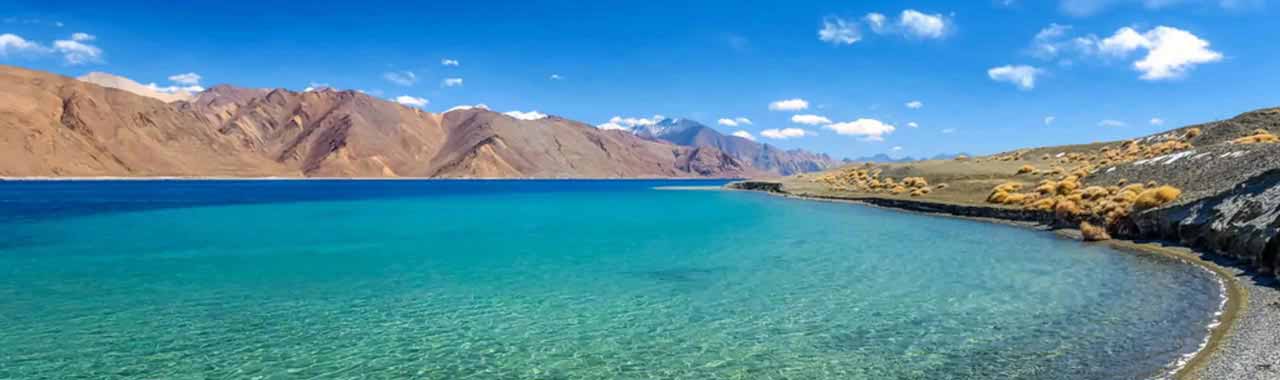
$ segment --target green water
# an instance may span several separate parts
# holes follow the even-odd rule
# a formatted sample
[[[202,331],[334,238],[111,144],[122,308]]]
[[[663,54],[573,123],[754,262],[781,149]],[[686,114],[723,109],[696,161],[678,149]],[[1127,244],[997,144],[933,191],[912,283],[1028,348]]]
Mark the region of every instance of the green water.
[[[622,182],[605,186],[575,182],[499,183],[474,192],[466,184],[390,197],[344,197],[345,192],[378,193],[378,186],[438,186],[431,184],[284,184],[261,182],[220,190],[211,184],[218,199],[254,198],[257,203],[199,202],[201,195],[159,208],[94,211],[96,191],[93,184],[69,184],[54,190],[0,186],[7,218],[0,227],[0,379],[956,379],[1011,378],[1040,379],[1147,378],[1160,376],[1181,356],[1196,350],[1219,303],[1218,284],[1199,269],[1160,258],[1116,251],[1005,226],[737,192],[651,190],[652,182]],[[44,213],[74,197],[87,212]],[[135,184],[158,198],[171,183]]]

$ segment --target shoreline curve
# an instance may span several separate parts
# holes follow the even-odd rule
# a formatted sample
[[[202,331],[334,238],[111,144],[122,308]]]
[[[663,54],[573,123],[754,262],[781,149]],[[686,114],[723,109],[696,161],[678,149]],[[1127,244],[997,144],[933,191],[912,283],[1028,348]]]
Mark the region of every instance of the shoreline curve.
[[[1173,363],[1175,367],[1164,375],[1161,379],[1190,380],[1201,379],[1201,374],[1212,358],[1230,338],[1230,334],[1247,307],[1248,291],[1228,269],[1195,254],[1190,248],[1175,246],[1160,245],[1120,239],[1115,239],[1091,244],[1104,244],[1118,251],[1152,254],[1196,266],[1213,274],[1222,286],[1222,295],[1225,299],[1215,319],[1207,326],[1209,333],[1199,349],[1188,358],[1180,359],[1181,364]],[[895,203],[875,203],[857,199],[810,196],[784,192],[780,190],[759,190],[736,188],[726,185],[726,190],[751,192],[798,200],[859,205],[887,210],[940,217],[946,217],[1013,226],[1045,232],[1053,232],[1061,238],[1077,240],[1078,232],[1068,229],[1052,230],[1043,224],[1029,220],[1015,217],[1009,219],[958,214],[946,212],[948,205],[935,204],[940,207],[923,210],[895,206]],[[914,201],[925,205],[932,202]]]

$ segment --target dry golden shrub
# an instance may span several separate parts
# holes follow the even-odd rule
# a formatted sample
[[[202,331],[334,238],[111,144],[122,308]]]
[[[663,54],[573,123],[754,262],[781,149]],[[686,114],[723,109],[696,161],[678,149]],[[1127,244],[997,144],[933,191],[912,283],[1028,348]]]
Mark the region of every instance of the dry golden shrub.
[[[1180,189],[1167,185],[1147,190],[1138,195],[1133,204],[1133,210],[1138,211],[1159,207],[1175,200],[1183,193]]]
[[[1088,222],[1081,222],[1079,227],[1085,241],[1099,241],[1110,240],[1111,238],[1104,227],[1094,225]]]
[[[1036,170],[1034,166],[1030,165],[1023,165],[1023,166],[1019,168],[1015,175],[1019,175],[1024,174],[1031,173]]]

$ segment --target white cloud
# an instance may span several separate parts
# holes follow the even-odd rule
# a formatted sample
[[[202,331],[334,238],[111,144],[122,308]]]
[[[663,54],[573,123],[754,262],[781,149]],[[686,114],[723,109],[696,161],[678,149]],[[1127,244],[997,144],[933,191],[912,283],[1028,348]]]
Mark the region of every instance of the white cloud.
[[[1161,118],[1151,118],[1149,121],[1150,124],[1154,126],[1160,126],[1165,124],[1165,120]]]
[[[798,128],[786,128],[782,129],[767,129],[760,132],[761,136],[772,139],[781,139],[798,138],[813,134],[812,132]]]
[[[894,126],[875,119],[861,118],[850,122],[837,123],[824,126],[824,128],[832,130],[841,135],[846,135],[859,136],[869,141],[883,141],[883,136],[892,133],[897,129]]]
[[[457,87],[463,85],[463,78],[445,78],[442,82],[442,86],[447,87]]]
[[[306,88],[302,91],[307,92],[325,90],[331,89],[331,86],[329,84],[325,83],[310,82]]]
[[[888,30],[886,23],[887,19],[885,15],[873,12],[868,14],[863,18],[873,32],[880,34],[886,33]]]
[[[753,141],[756,141],[756,139],[750,132],[743,130],[738,130],[740,131],[733,132],[732,135],[735,136]]]
[[[458,60],[446,58],[441,59],[441,65],[446,66],[451,66],[455,67],[460,66],[460,62]]]
[[[941,14],[927,14],[911,9],[907,9],[902,12],[899,20],[899,24],[906,35],[911,37],[936,39],[944,36],[948,27],[948,23]]]
[[[605,123],[595,126],[599,129],[604,130],[622,130],[626,131],[630,130],[630,128],[614,123]]]
[[[654,125],[666,118],[661,115],[655,115],[651,118],[641,118],[614,116],[605,123],[597,125],[597,128],[602,129],[608,129],[629,130],[635,127],[642,126],[649,126]]]
[[[1107,119],[1099,122],[1097,125],[1101,127],[1122,127],[1127,126],[1127,123],[1117,120]]]
[[[395,98],[394,100],[398,103],[408,106],[418,107],[422,107],[426,106],[429,102],[427,99],[405,95],[403,95]]]
[[[1046,116],[1043,120],[1044,125],[1051,125],[1056,121],[1056,117],[1054,116]]]
[[[1196,65],[1220,61],[1224,57],[1221,53],[1208,49],[1210,43],[1184,30],[1164,26],[1160,26],[1144,34],[1150,42],[1150,49],[1145,57],[1133,64],[1134,68],[1142,72],[1141,78],[1145,80],[1156,80],[1178,78],[1183,76]]]
[[[488,110],[490,108],[484,104],[477,104],[475,105],[460,105],[452,107],[445,111],[445,113],[462,110],[480,109],[484,110]]]
[[[717,121],[717,124],[724,126],[735,127],[749,125],[753,125],[750,119],[743,117],[738,117],[736,118],[722,118]]]
[[[906,107],[912,109],[919,109],[923,107],[924,105],[921,101],[917,100],[914,100],[906,103],[905,104]]]
[[[1033,39],[1032,54],[1041,59],[1052,59],[1070,52],[1085,58],[1098,58],[1106,60],[1127,58],[1136,51],[1146,51],[1146,55],[1132,64],[1133,68],[1143,74],[1139,78],[1146,80],[1163,80],[1183,77],[1197,65],[1221,61],[1223,57],[1222,53],[1209,49],[1210,42],[1187,31],[1167,26],[1158,26],[1143,33],[1132,27],[1122,27],[1106,38],[1090,35],[1066,39],[1067,27],[1052,24]],[[1064,58],[1061,63],[1071,62],[1069,58]]]
[[[418,80],[414,72],[408,71],[402,71],[398,72],[387,72],[382,75],[384,79],[394,84],[407,87],[414,85]]]
[[[1063,25],[1053,23],[1039,31],[1033,39],[1031,49],[1031,54],[1037,58],[1046,59],[1052,59],[1056,57],[1065,49],[1070,47],[1067,42],[1062,41],[1072,27],[1068,25]]]
[[[520,111],[511,111],[503,113],[503,114],[519,120],[535,120],[542,119],[548,117],[548,115],[535,111],[524,112]]]
[[[1005,82],[1013,84],[1023,90],[1029,90],[1035,87],[1036,76],[1042,73],[1042,70],[1032,66],[1022,65],[1007,65],[989,69],[988,74],[989,78],[998,82]]]
[[[918,123],[914,122],[908,122],[906,125],[911,128],[917,128],[919,127]]]
[[[53,50],[62,55],[65,62],[70,65],[77,65],[101,62],[102,50],[96,46],[73,40],[55,40]]]
[[[25,55],[33,57],[51,54],[61,55],[65,63],[69,65],[78,65],[102,62],[103,51],[96,46],[86,43],[95,40],[94,36],[84,33],[74,33],[70,39],[54,41],[52,46],[48,47],[14,34],[6,33],[0,35],[0,57],[6,58],[12,55]]]
[[[189,85],[198,85],[202,78],[199,74],[192,72],[177,74],[169,76],[168,79],[173,82],[180,84]]]
[[[947,129],[942,129],[940,132],[944,134],[951,134],[957,131],[956,130],[955,128],[945,128]]]
[[[6,33],[0,35],[0,57],[5,57],[16,54],[36,54],[45,52],[46,48],[35,42],[27,40],[20,36],[14,34]]]
[[[809,103],[803,99],[796,98],[794,99],[781,100],[770,103],[768,107],[770,111],[797,111],[806,109],[809,107]]]
[[[819,125],[830,124],[831,120],[825,117],[817,115],[809,114],[803,114],[799,115],[793,115],[790,120],[794,123],[800,124],[811,125]]]
[[[904,148],[900,146],[895,146],[891,148],[892,149],[890,150],[895,152],[903,150]]]
[[[837,45],[850,45],[861,40],[862,37],[856,22],[847,21],[839,17],[828,17],[823,20],[823,26],[818,32],[819,40]]]
[[[562,80],[563,78],[561,75],[557,74],[551,74],[549,77],[549,79],[554,80]]]
[[[195,93],[204,91],[203,87],[197,84],[192,84],[184,86],[171,85],[167,86],[160,86],[153,82],[145,85],[148,88],[154,91],[162,93],[171,94],[183,92],[188,93]],[[171,81],[172,77],[170,77]]]

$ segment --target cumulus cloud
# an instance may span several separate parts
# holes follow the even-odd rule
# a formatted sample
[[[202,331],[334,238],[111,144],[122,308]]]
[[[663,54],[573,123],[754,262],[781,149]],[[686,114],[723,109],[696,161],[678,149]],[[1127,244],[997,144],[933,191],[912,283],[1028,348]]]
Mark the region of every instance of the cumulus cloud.
[[[15,34],[6,33],[0,35],[0,57],[7,57],[11,55],[26,54],[36,54],[45,52],[46,49],[39,44],[28,40]]]
[[[944,17],[940,14],[927,14],[911,9],[907,9],[902,12],[899,19],[899,24],[905,34],[912,37],[933,39],[942,38],[947,30],[948,24]]]
[[[446,66],[451,66],[455,67],[460,66],[460,62],[458,60],[446,58],[441,59],[441,65]]]
[[[442,86],[447,87],[457,87],[463,85],[463,78],[445,78],[442,82]]]
[[[74,40],[55,40],[53,50],[62,55],[65,62],[70,65],[78,65],[92,63],[101,63],[102,50],[94,45],[87,44],[83,42]]]
[[[861,137],[865,140],[870,141],[883,141],[883,136],[893,133],[896,129],[894,126],[875,119],[861,118],[850,122],[845,122],[826,125],[823,127],[833,131],[841,135],[848,135]]]
[[[173,82],[180,84],[189,85],[198,85],[202,78],[199,74],[192,72],[177,74],[169,76],[168,79]]]
[[[417,107],[422,107],[426,106],[429,102],[427,99],[405,95],[403,95],[395,98],[394,100],[398,103],[408,106]]]
[[[988,74],[989,78],[998,82],[1004,82],[1013,84],[1023,90],[1029,90],[1035,87],[1036,77],[1043,72],[1042,70],[1032,66],[1024,65],[1007,65],[989,69]]]
[[[397,72],[387,72],[382,75],[384,79],[394,84],[407,87],[415,84],[418,80],[414,72],[408,71],[401,71]]]
[[[818,32],[819,40],[836,45],[851,45],[861,40],[861,33],[856,22],[848,21],[839,17],[831,16],[824,19],[822,28]]]
[[[890,150],[895,152],[900,151],[904,149],[902,146],[895,146],[890,149]]]
[[[819,125],[830,124],[831,120],[825,117],[817,115],[809,114],[803,114],[799,115],[793,115],[790,120],[794,123],[800,124],[811,125]]]
[[[557,74],[551,74],[549,77],[549,79],[554,80],[562,80],[563,78],[561,75]]]
[[[1122,127],[1127,126],[1127,123],[1121,121],[1109,119],[1105,119],[1098,122],[1098,126],[1103,127]]]
[[[325,90],[331,89],[330,85],[326,83],[309,82],[308,86],[302,91],[307,92]]]
[[[796,98],[794,99],[781,100],[770,103],[768,107],[770,111],[797,111],[807,109],[810,103],[803,99]]]
[[[873,12],[864,16],[864,20],[872,31],[878,34],[882,34],[888,31],[887,19],[885,15]]]
[[[756,139],[750,132],[743,130],[738,130],[740,131],[733,132],[732,135],[735,136],[749,140],[754,141],[756,141]]]
[[[462,110],[480,109],[484,110],[488,110],[490,108],[484,104],[477,104],[475,105],[460,105],[452,107],[445,111],[445,113]]]
[[[1068,39],[1069,26],[1052,24],[1040,32],[1033,40],[1031,50],[1033,55],[1042,59],[1052,59],[1063,57],[1065,63],[1072,55],[1084,58],[1093,58],[1105,60],[1127,59],[1136,52],[1144,51],[1146,55],[1131,64],[1133,68],[1142,73],[1140,78],[1146,80],[1159,80],[1181,78],[1197,65],[1221,61],[1223,57],[1221,53],[1210,49],[1210,42],[1199,37],[1188,31],[1168,26],[1159,26],[1143,32],[1131,27],[1120,28],[1111,35],[1103,38],[1091,34]]]
[[[55,40],[51,46],[45,46],[37,42],[28,40],[15,34],[7,33],[0,35],[0,58],[7,58],[11,56],[17,56],[38,57],[52,54],[61,56],[66,65],[79,65],[102,62],[103,51],[98,47],[88,43],[96,39],[95,36],[85,33],[73,33],[70,39],[60,40]]]
[[[914,122],[908,122],[906,125],[911,128],[917,128],[919,127],[918,123]]]
[[[651,126],[656,124],[665,119],[665,117],[661,115],[655,115],[651,118],[642,118],[613,116],[608,122],[597,125],[596,128],[603,129],[630,130],[639,126]]]
[[[1165,120],[1161,118],[1152,118],[1149,120],[1149,124],[1155,126],[1160,126],[1165,124]]]
[[[736,120],[726,118],[722,118],[717,121],[718,125],[724,126],[735,127],[739,126],[739,122],[738,124]]]
[[[785,128],[781,129],[767,129],[760,132],[761,136],[772,139],[786,139],[803,137],[814,133],[812,132],[798,128]]]
[[[1183,76],[1196,65],[1221,61],[1223,54],[1209,49],[1210,43],[1184,30],[1164,26],[1160,26],[1144,34],[1147,41],[1148,52],[1146,56],[1133,64],[1134,68],[1144,74],[1140,77],[1145,80],[1156,80],[1178,78]]]
[[[734,119],[738,124],[743,125],[752,125],[753,123],[751,120],[745,117],[738,117]]]
[[[542,119],[548,117],[548,115],[539,112],[535,110],[535,111],[524,112],[520,111],[511,111],[503,113],[503,114],[519,120],[535,120]]]
[[[906,103],[905,104],[906,107],[912,109],[919,109],[923,107],[924,105],[921,101],[917,100],[914,100]]]
[[[202,77],[194,72],[188,73],[176,74],[166,77],[173,83],[167,86],[161,86],[153,82],[144,85],[150,89],[157,92],[170,94],[183,92],[188,93],[197,93],[205,90],[200,84]]]

